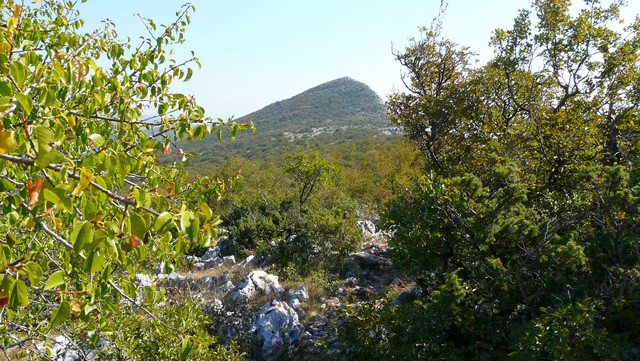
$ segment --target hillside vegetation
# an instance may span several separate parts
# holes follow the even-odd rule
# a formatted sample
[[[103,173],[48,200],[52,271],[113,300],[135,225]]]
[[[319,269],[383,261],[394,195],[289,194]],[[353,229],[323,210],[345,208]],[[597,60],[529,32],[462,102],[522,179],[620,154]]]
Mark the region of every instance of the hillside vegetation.
[[[233,142],[220,143],[211,138],[189,143],[180,144],[184,149],[196,153],[197,157],[191,160],[191,165],[199,170],[216,166],[234,156],[238,156],[258,161],[279,156],[294,148],[310,141],[322,144],[330,144],[361,140],[376,136],[388,135],[395,132],[384,115],[384,106],[378,95],[366,85],[350,78],[344,77],[316,86],[288,99],[273,103],[257,111],[237,119],[240,124],[250,120],[254,122],[257,134],[240,133]]]

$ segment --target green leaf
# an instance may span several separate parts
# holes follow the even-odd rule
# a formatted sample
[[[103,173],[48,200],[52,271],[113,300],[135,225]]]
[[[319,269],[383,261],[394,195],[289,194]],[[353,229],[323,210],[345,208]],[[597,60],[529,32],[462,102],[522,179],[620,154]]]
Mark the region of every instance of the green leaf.
[[[0,267],[5,266],[11,263],[11,259],[12,255],[11,248],[9,245],[2,244],[1,246],[0,244]]]
[[[22,93],[17,93],[16,95],[16,99],[23,109],[25,113],[25,116],[27,116],[31,113],[33,106],[31,98]]]
[[[73,230],[68,240],[73,244],[74,250],[76,253],[80,253],[86,246],[92,242],[94,235],[92,225],[88,222],[85,221],[75,222]]]
[[[91,273],[95,273],[101,271],[103,266],[105,262],[104,251],[101,247],[97,247],[88,255],[86,262],[86,267],[87,271]]]
[[[144,218],[140,215],[136,213],[133,213],[130,217],[131,233],[142,239],[144,239],[147,230],[147,226]]]
[[[32,261],[28,261],[24,266],[24,270],[25,269],[30,280],[31,286],[38,284],[42,278],[43,275],[43,271],[39,264],[36,263]]]
[[[17,279],[13,283],[9,291],[9,307],[13,309],[17,309],[19,307],[23,307],[28,305],[29,301],[27,293],[27,288],[25,284],[22,280]]]
[[[51,274],[47,280],[43,289],[45,290],[49,290],[54,288],[65,283],[64,278],[65,273],[63,270],[59,270]]]
[[[203,202],[199,204],[199,207],[205,219],[205,221],[209,221],[212,218],[213,214],[213,213],[209,206],[204,202]]]
[[[158,107],[158,114],[160,115],[164,115],[168,109],[168,104],[164,103],[160,103]]]
[[[180,359],[183,360],[187,359],[188,355],[191,353],[193,346],[190,337],[184,337],[181,344]]]
[[[149,304],[153,304],[154,303],[155,295],[155,290],[153,286],[147,285],[148,286],[144,286],[145,299]]]
[[[51,164],[60,163],[64,161],[64,155],[58,151],[54,150],[52,151],[40,152],[36,158],[35,163],[36,166],[41,169],[45,168]]]
[[[10,66],[11,70],[11,75],[13,79],[19,87],[23,87],[27,73],[27,68],[25,65],[18,61],[13,61]]]
[[[57,206],[61,206],[70,213],[72,210],[72,202],[71,198],[67,197],[64,189],[58,188],[49,188],[49,184],[47,182],[43,191],[43,195],[45,200],[54,204]]]
[[[169,229],[173,222],[173,217],[171,213],[167,212],[163,212],[157,217],[154,223],[154,230],[158,233],[162,233]]]
[[[51,314],[50,321],[50,327],[53,328],[65,322],[69,318],[71,313],[71,309],[70,305],[67,301],[63,301],[57,309]]]
[[[193,74],[193,70],[190,68],[188,68],[187,71],[187,73],[184,79],[185,82],[190,80]]]
[[[47,153],[51,150],[50,143],[53,143],[54,139],[54,134],[52,130],[46,126],[40,125],[35,127],[34,133],[37,139],[38,149],[38,153]]]
[[[104,145],[105,141],[105,139],[99,134],[94,133],[93,135],[92,133],[89,137],[93,143],[96,147],[100,147]]]

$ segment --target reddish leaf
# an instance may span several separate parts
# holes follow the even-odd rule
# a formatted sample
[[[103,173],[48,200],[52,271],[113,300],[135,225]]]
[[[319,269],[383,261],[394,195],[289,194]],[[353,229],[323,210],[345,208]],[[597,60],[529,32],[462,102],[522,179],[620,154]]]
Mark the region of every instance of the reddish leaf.
[[[8,298],[9,300],[8,296],[0,296],[0,307],[3,307],[7,305],[8,303]]]
[[[143,242],[142,241],[138,236],[132,234],[132,235],[129,236],[129,243],[132,248],[136,248],[138,246],[142,245]]]
[[[39,175],[36,179],[36,183],[35,186],[32,182],[28,181],[26,185],[27,185],[29,201],[28,199],[28,205],[31,206],[37,203],[39,198],[40,191],[42,187],[43,182],[43,178]]]
[[[161,145],[160,143],[160,148],[161,152],[162,152],[167,155],[171,155],[171,148],[170,144],[166,144],[162,143]]]

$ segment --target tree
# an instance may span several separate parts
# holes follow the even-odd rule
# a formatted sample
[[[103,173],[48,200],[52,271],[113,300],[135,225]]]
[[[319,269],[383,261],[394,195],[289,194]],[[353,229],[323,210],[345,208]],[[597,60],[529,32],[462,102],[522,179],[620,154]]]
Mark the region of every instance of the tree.
[[[511,357],[521,359],[632,359],[640,337],[640,256],[638,231],[640,179],[639,172],[640,18],[619,31],[621,0],[605,6],[599,1],[587,1],[575,16],[567,0],[536,0],[532,12],[521,11],[510,30],[496,29],[492,41],[496,55],[486,66],[471,68],[467,49],[442,38],[437,24],[395,57],[407,68],[409,93],[391,95],[387,112],[424,154],[426,175],[419,182],[400,195],[385,215],[396,231],[391,247],[398,262],[415,275],[424,292],[417,302],[405,305],[407,313],[424,315],[416,325],[400,326],[391,317],[382,340],[396,340],[387,351],[397,347],[434,359],[491,359]],[[402,344],[407,338],[415,341],[410,345]]]
[[[285,171],[299,187],[298,202],[300,209],[312,194],[317,184],[323,182],[332,172],[336,172],[336,167],[329,161],[321,157],[319,153],[308,146],[306,146],[286,155],[285,158],[286,163],[285,167]]]
[[[207,349],[207,344],[194,343],[184,325],[155,317],[149,308],[161,299],[162,292],[151,287],[145,288],[146,301],[135,301],[139,293],[132,281],[137,271],[162,261],[168,270],[177,256],[193,245],[207,245],[215,235],[217,220],[194,187],[181,185],[187,176],[181,163],[158,165],[158,153],[171,153],[175,140],[198,139],[213,131],[219,134],[225,129],[233,136],[239,129],[253,126],[220,121],[211,123],[193,97],[172,92],[169,85],[174,81],[188,81],[194,72],[188,66],[199,63],[195,57],[180,62],[171,57],[171,47],[182,42],[192,5],[182,7],[172,24],[159,26],[150,19],[142,19],[150,35],[135,42],[119,39],[111,22],[90,33],[81,33],[83,22],[73,3],[47,0],[31,5],[8,0],[1,2],[0,27],[0,187],[0,349],[8,356],[12,349],[33,346],[51,334],[67,334],[79,322],[83,323],[82,329],[97,338],[108,336],[118,315],[126,310],[138,311],[182,341],[183,358],[194,348]],[[178,148],[184,162],[188,156]]]

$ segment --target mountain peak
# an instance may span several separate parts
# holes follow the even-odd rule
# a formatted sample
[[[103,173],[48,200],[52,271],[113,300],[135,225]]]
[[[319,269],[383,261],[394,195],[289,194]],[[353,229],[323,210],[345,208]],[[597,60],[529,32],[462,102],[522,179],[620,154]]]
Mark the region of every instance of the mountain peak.
[[[289,130],[297,128],[322,127],[331,124],[331,126],[358,126],[364,123],[368,125],[384,126],[387,122],[383,114],[383,104],[381,98],[369,87],[365,84],[348,77],[342,77],[316,86],[290,98],[273,103],[240,119],[250,119],[254,121],[258,129],[264,131],[278,130],[284,128]]]

